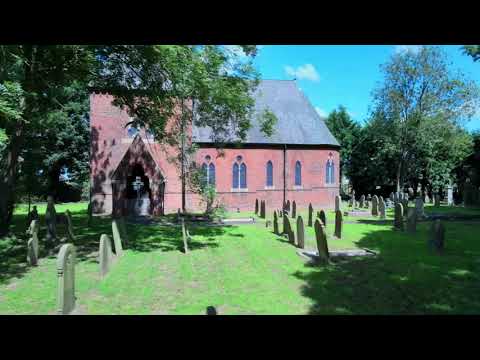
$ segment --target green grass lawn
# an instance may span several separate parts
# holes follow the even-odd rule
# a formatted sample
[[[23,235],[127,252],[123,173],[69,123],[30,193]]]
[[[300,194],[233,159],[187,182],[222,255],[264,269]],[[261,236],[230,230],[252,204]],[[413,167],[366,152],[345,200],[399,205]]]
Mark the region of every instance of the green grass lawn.
[[[78,255],[76,270],[76,288],[77,304],[81,314],[204,314],[207,306],[214,305],[221,314],[480,314],[480,222],[446,222],[446,252],[441,256],[429,252],[426,245],[429,222],[419,223],[417,233],[413,235],[394,231],[391,224],[368,218],[343,218],[350,223],[343,224],[343,239],[329,238],[329,249],[364,247],[380,252],[377,257],[357,258],[327,266],[312,265],[296,254],[296,249],[283,238],[272,233],[272,227],[265,228],[265,220],[257,218],[254,225],[220,227],[190,226],[190,232],[193,237],[188,256],[182,253],[181,229],[177,226],[127,224],[130,246],[104,279],[100,279],[97,258],[99,238],[102,233],[111,234],[111,224],[107,218],[95,217],[91,228],[87,228],[86,203],[56,205],[58,214],[68,209],[72,212]],[[26,239],[20,235],[26,228],[26,209],[20,206],[15,213],[13,230],[18,240],[0,239],[0,314],[55,314],[57,281],[55,268],[56,256],[49,257],[42,250],[39,267],[26,267]],[[307,226],[307,211],[300,211],[305,223],[307,248],[315,249],[314,230]],[[333,234],[333,212],[327,211],[327,234]],[[253,212],[243,212],[232,216],[243,217],[254,216]],[[42,222],[45,209],[39,206]],[[64,229],[59,225],[59,234],[63,235]],[[295,231],[296,222],[292,219],[291,224]],[[44,239],[44,231],[40,231],[40,239]]]

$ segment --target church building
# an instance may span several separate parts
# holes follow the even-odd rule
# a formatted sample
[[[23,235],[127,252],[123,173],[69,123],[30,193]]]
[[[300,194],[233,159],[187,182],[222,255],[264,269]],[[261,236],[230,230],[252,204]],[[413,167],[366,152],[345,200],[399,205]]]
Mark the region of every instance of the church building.
[[[212,141],[211,130],[194,126],[191,130],[192,140],[200,147],[195,156],[195,161],[203,167],[208,183],[214,185],[219,198],[228,210],[254,210],[255,199],[265,200],[267,209],[281,209],[284,201],[296,201],[297,208],[306,208],[310,202],[316,208],[334,208],[334,197],[339,194],[339,152],[340,146],[312,105],[293,80],[262,80],[254,93],[255,105],[251,128],[241,146],[235,145],[225,146],[221,157]],[[147,130],[126,126],[130,119],[127,113],[111,104],[113,98],[107,94],[92,93],[90,97],[91,147],[91,200],[94,214],[141,215],[161,215],[182,209],[181,181],[177,167],[168,160],[172,155],[171,150]],[[274,133],[271,137],[265,137],[255,119],[266,109],[272,111],[278,119]],[[186,191],[186,211],[203,211],[204,207],[199,196]]]

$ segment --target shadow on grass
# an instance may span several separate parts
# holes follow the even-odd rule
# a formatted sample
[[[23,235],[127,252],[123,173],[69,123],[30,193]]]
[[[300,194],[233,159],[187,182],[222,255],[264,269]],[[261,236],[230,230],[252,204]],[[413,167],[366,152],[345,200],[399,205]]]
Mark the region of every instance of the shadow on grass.
[[[474,238],[480,230],[480,224],[473,231],[472,225],[456,224],[447,224],[445,253],[438,255],[429,250],[427,245],[428,233],[428,224],[419,225],[417,233],[413,235],[388,229],[382,230],[373,230],[360,239],[358,246],[378,251],[379,255],[375,257],[354,258],[329,266],[317,266],[307,263],[304,271],[297,271],[293,275],[305,282],[302,291],[303,296],[310,298],[313,302],[309,314],[480,314],[480,282],[479,271],[480,243]]]

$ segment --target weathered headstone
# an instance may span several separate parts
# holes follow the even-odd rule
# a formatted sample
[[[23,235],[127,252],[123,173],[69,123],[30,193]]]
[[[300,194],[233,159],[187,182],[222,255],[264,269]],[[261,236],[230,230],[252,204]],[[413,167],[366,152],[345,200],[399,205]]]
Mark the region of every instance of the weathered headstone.
[[[450,206],[454,205],[453,196],[453,188],[450,184],[447,188],[447,202],[448,206]]]
[[[311,203],[309,204],[308,213],[308,226],[311,227],[313,226],[313,207]]]
[[[386,219],[386,205],[384,199],[381,197],[380,196],[378,208],[380,217],[380,219]]]
[[[366,200],[365,203],[365,208],[368,208],[366,209],[370,208],[370,204],[368,200]]]
[[[66,224],[67,232],[67,237],[69,241],[69,242],[74,243],[75,241],[75,237],[73,231],[73,224],[71,214],[69,210],[66,210],[65,213]]]
[[[415,203],[415,209],[417,218],[423,218],[424,216],[424,204],[422,199],[420,196],[416,198]]]
[[[407,211],[407,232],[414,233],[416,232],[417,216],[416,209],[414,208],[408,208]]]
[[[284,216],[283,219],[283,234],[284,234],[288,235],[291,231],[291,227],[290,222],[288,216]]]
[[[292,205],[292,218],[295,219],[296,217],[296,202],[297,201],[293,200]]]
[[[439,219],[436,219],[432,224],[430,229],[429,240],[429,245],[432,249],[437,251],[438,252],[443,252],[445,245],[445,228],[444,226]]]
[[[365,195],[361,195],[359,203],[359,207],[362,208],[364,208],[365,204]]]
[[[258,215],[259,207],[258,199],[256,199],[255,202],[255,214]]]
[[[327,225],[326,215],[323,209],[321,211],[320,209],[319,216],[320,220],[323,226],[326,227]]]
[[[289,213],[290,211],[290,200],[287,200],[287,206],[286,204],[285,208]]]
[[[38,262],[38,238],[36,234],[35,234],[28,240],[27,247],[27,261],[30,266],[37,266]]]
[[[335,196],[335,211],[339,211],[343,210],[341,208],[341,197],[342,196],[339,195]]]
[[[320,260],[324,261],[328,261],[329,259],[329,253],[326,233],[324,228],[319,219],[317,219],[314,226],[316,238],[318,253]]]
[[[54,200],[52,196],[48,196],[47,201],[48,202],[46,211],[45,215],[45,219],[47,231],[47,233],[46,237],[47,241],[53,241],[57,239],[56,226],[57,221],[57,217],[55,208],[54,204]]]
[[[376,195],[375,194],[372,198],[372,208],[371,212],[372,216],[378,216],[378,196]]]
[[[260,204],[260,217],[265,219],[266,217],[265,200],[262,200]]]
[[[274,211],[273,227],[274,229],[273,228],[274,233],[278,235],[279,233],[278,220],[277,211]]]
[[[181,220],[182,228],[182,235],[184,246],[184,253],[187,254],[188,252],[188,239],[187,232],[184,219],[183,216]]]
[[[337,211],[335,214],[335,227],[334,236],[338,238],[339,239],[341,238],[342,230],[343,218],[342,213],[341,211]]]
[[[367,199],[369,202],[373,199],[372,198],[371,194],[369,194],[367,195]]]
[[[109,236],[103,233],[100,238],[99,251],[100,274],[102,277],[106,275],[110,269],[113,259],[113,255],[112,251],[111,240]]]
[[[57,303],[57,313],[59,314],[66,315],[71,313],[75,307],[75,303],[76,299],[75,294],[75,273],[76,251],[74,244],[64,244],[60,249],[57,259],[57,272],[58,280]]]
[[[32,220],[29,225],[29,227],[26,232],[29,235],[33,235],[33,233],[37,233],[38,236],[39,224],[39,220]]]
[[[305,236],[304,225],[303,220],[301,216],[298,216],[297,221],[297,225],[296,229],[297,233],[297,246],[302,249],[304,249],[305,242],[304,241]]]
[[[122,256],[123,252],[122,239],[122,235],[120,229],[119,222],[117,219],[113,219],[112,222],[112,231],[115,249],[115,254],[118,256]]]
[[[394,226],[397,229],[402,231],[404,230],[403,217],[403,206],[399,201],[395,206]]]

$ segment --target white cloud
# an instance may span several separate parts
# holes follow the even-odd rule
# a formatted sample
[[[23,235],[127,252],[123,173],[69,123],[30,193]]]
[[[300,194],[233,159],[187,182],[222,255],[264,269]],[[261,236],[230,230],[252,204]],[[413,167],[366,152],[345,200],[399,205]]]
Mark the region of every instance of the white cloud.
[[[401,53],[411,51],[409,52],[417,53],[421,50],[422,46],[423,45],[396,45],[394,49],[395,53]]]
[[[307,64],[300,66],[295,69],[294,67],[290,66],[285,66],[285,71],[287,75],[292,76],[300,80],[304,79],[314,81],[319,81],[320,77],[314,66],[311,64]]]
[[[324,110],[319,107],[315,107],[316,112],[317,112],[320,117],[324,118],[328,117],[328,113]]]

